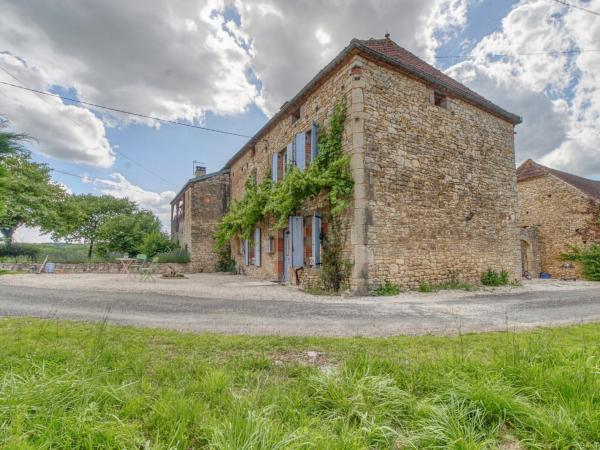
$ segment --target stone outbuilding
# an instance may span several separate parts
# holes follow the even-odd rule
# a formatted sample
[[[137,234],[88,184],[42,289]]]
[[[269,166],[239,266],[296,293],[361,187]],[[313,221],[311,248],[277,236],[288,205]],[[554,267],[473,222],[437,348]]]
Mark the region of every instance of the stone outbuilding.
[[[196,176],[190,179],[171,202],[171,238],[187,250],[190,256],[191,269],[196,272],[214,272],[220,257],[213,249],[213,236],[217,226],[227,209],[229,200],[229,170],[224,170],[210,174],[206,174],[206,169],[199,166],[196,170]]]
[[[561,254],[569,252],[571,246],[584,246],[591,242],[600,241],[599,209],[600,195],[600,181],[591,180],[544,166],[530,159],[518,166],[517,173],[521,227],[530,232],[534,232],[539,243],[539,270],[533,266],[528,267],[533,277],[543,271],[555,278],[581,276],[580,268],[576,262],[573,268],[561,258]],[[532,256],[535,265],[535,253],[530,245],[537,245],[534,240],[528,242],[521,238],[521,246],[524,262],[531,261]],[[526,256],[529,251],[530,257]]]
[[[229,196],[234,200],[244,197],[244,182],[252,175],[259,181],[270,175],[276,183],[285,176],[286,167],[292,164],[305,171],[317,154],[317,134],[327,125],[337,101],[345,99],[348,111],[342,141],[342,150],[350,156],[350,170],[355,184],[351,205],[341,216],[344,256],[351,268],[349,283],[353,293],[365,293],[387,280],[412,289],[424,282],[439,283],[454,275],[465,281],[477,282],[486,269],[507,270],[512,278],[520,277],[521,271],[514,148],[514,129],[521,119],[482,97],[401,47],[387,37],[383,39],[353,40],[294,97],[285,104],[226,164],[221,174],[229,173]],[[233,257],[244,272],[261,278],[310,284],[315,278],[320,264],[323,237],[328,231],[328,212],[322,199],[317,198],[295,213],[284,230],[277,230],[269,219],[257,224],[253,240],[232,242]]]

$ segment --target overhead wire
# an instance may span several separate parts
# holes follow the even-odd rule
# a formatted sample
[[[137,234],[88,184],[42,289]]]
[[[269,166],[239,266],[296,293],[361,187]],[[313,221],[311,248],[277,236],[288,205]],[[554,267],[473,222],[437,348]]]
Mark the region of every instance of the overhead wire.
[[[73,98],[24,86],[6,82],[0,81],[1,84],[43,95],[59,98],[63,100],[77,103],[114,112],[157,121],[192,128],[218,133],[246,138],[250,138],[251,136],[239,133],[222,130],[178,121],[158,117],[129,111],[119,108],[97,104]]]
[[[600,16],[600,12],[592,10],[589,9],[563,0],[552,0],[554,1],[565,6],[583,11],[594,15]]]
[[[146,167],[139,162],[128,156],[124,153],[118,149],[113,147],[112,150],[138,166],[147,172],[158,178],[170,186],[177,189],[177,186],[172,182],[164,178],[160,175]],[[7,70],[4,67],[0,66],[0,70],[4,71],[8,75],[19,83],[23,84],[19,79]],[[65,116],[73,123],[77,126],[79,126],[69,115]],[[42,100],[46,101],[46,98],[38,94],[38,95]]]

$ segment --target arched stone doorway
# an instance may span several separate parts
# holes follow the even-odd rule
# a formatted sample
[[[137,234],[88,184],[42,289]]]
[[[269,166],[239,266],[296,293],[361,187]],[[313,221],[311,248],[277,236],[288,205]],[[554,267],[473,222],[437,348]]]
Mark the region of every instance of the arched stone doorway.
[[[529,274],[532,278],[538,278],[540,271],[540,260],[539,253],[537,229],[533,227],[529,228],[521,228],[519,231],[519,240],[522,268],[522,274],[525,275]]]
[[[533,258],[531,247],[529,243],[521,238],[520,243],[522,270],[523,274],[528,273],[531,275],[532,271],[529,263]]]

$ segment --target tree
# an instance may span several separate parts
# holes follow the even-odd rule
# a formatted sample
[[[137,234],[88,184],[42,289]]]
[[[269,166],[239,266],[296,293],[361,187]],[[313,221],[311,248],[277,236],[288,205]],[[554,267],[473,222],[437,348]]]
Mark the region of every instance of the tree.
[[[21,144],[29,138],[25,135],[13,133],[4,130],[7,126],[7,121],[0,117],[0,214],[1,216],[6,209],[6,199],[9,179],[8,176],[8,172],[3,159],[21,152],[23,148]]]
[[[97,235],[99,252],[103,253],[112,252],[119,252],[131,254],[142,253],[142,247],[145,237],[154,233],[160,233],[161,226],[159,218],[150,211],[146,210],[141,210],[129,215],[118,215],[108,219],[99,227]]]
[[[164,232],[158,230],[146,235],[143,240],[141,251],[145,254],[150,257],[154,256],[160,253],[166,252],[172,250],[178,246],[178,245],[172,242]]]
[[[1,129],[6,128],[6,120],[0,120],[0,231],[5,239],[10,243],[17,228],[22,225],[39,226],[46,229],[54,222],[59,210],[59,206],[66,196],[64,189],[59,185],[53,182],[50,176],[50,168],[46,165],[31,161],[31,154],[23,148],[23,143],[29,138],[24,135],[7,132]]]
[[[55,224],[51,224],[53,239],[57,240],[63,238],[68,241],[83,241],[89,245],[88,258],[91,258],[95,242],[98,240],[98,234],[104,224],[117,216],[133,214],[137,209],[137,205],[130,200],[117,198],[109,195],[97,196],[89,194],[68,196],[64,204],[63,213]]]

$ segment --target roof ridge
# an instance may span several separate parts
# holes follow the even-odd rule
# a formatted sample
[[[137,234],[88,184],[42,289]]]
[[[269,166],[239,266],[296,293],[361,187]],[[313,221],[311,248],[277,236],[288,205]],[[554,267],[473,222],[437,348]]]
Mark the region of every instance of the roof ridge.
[[[511,113],[498,106],[437,69],[402,47],[389,38],[365,40],[353,38],[347,46],[343,49],[320,71],[290,100],[263,125],[225,164],[224,168],[229,168],[250,148],[257,143],[262,135],[275,123],[291,111],[293,107],[323,79],[336,70],[339,64],[354,51],[358,50],[365,56],[375,59],[379,64],[384,63],[392,66],[418,79],[447,91],[489,113],[493,114],[514,125],[521,123],[522,119],[517,115]],[[410,61],[399,59],[368,46],[367,42],[390,42],[396,47],[410,56]]]
[[[596,200],[600,200],[600,181],[587,178],[549,167],[543,165],[531,159],[528,159],[517,168],[517,181],[523,181],[547,174],[553,175],[568,184],[577,189],[586,195]]]

